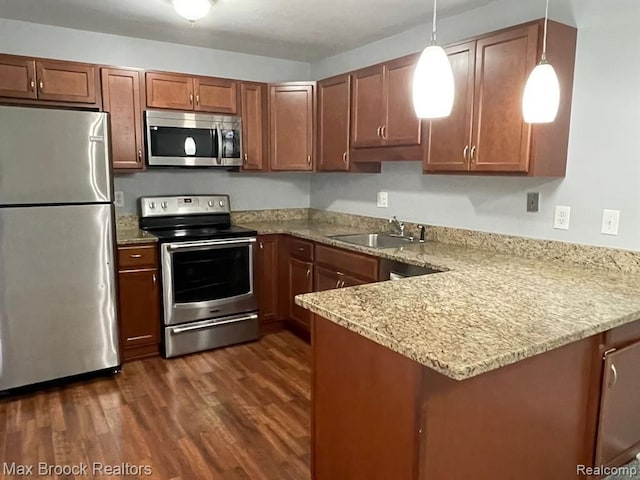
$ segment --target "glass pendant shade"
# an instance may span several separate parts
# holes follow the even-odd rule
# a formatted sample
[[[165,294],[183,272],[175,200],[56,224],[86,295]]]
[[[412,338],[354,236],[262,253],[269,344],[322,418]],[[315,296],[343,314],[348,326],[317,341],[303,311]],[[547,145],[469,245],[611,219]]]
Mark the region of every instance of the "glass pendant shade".
[[[415,111],[418,118],[428,119],[446,117],[450,115],[453,105],[455,92],[454,77],[448,56],[442,47],[435,45],[430,45],[422,52],[415,71],[413,81],[413,102]]]
[[[525,122],[530,123],[549,123],[554,121],[559,108],[560,98],[560,87],[557,75],[553,67],[544,60],[534,68],[529,77],[525,87],[523,99],[523,114]]]
[[[171,0],[173,6],[177,13],[192,23],[206,16],[208,13],[212,5],[210,0]]]

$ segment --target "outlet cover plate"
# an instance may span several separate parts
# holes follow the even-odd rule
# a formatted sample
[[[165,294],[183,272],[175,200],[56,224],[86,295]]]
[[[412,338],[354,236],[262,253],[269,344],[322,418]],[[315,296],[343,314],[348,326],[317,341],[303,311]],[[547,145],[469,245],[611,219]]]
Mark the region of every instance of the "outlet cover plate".
[[[620,210],[613,210],[605,209],[603,212],[603,216],[601,233],[608,235],[618,235],[619,228]]]
[[[124,207],[125,204],[124,199],[124,193],[121,191],[115,191],[114,194],[114,203],[115,207]]]
[[[378,192],[377,195],[377,206],[381,208],[388,208],[388,192]]]
[[[555,210],[554,221],[554,229],[568,230],[570,222],[570,206],[556,206]]]
[[[540,196],[539,192],[528,192],[527,195],[527,212],[533,212],[531,213],[539,212],[539,200]]]

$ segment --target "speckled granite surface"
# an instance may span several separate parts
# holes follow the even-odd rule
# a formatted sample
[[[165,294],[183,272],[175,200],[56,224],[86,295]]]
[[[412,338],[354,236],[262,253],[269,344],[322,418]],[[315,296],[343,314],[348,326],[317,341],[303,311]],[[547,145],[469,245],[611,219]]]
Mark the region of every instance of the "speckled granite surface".
[[[155,236],[137,228],[122,228],[118,227],[116,230],[116,237],[118,245],[129,245],[151,243],[159,241]]]
[[[463,380],[579,340],[640,318],[640,275],[586,268],[569,263],[544,261],[462,246],[436,242],[379,250],[343,243],[326,236],[367,231],[368,226],[294,221],[290,222],[257,222],[242,224],[263,233],[282,233],[364,253],[444,270],[439,274],[303,295],[295,299],[299,305],[456,380]]]

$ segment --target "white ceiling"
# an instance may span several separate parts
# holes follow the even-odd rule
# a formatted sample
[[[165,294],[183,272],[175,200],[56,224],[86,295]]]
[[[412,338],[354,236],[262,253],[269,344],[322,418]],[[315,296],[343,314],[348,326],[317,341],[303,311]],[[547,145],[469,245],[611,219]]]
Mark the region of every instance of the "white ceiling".
[[[432,10],[432,0],[217,0],[209,15],[192,27],[173,10],[169,0],[0,0],[0,17],[37,23],[218,49],[305,61],[315,61],[391,35],[429,21]],[[488,4],[495,0],[440,0],[439,5],[439,16],[449,16]]]

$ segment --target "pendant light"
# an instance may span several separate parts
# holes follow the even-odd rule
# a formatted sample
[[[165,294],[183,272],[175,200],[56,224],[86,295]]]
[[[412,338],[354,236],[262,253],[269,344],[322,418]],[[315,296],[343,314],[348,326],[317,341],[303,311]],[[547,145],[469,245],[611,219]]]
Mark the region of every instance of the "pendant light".
[[[211,0],[171,0],[173,7],[177,13],[188,20],[193,25],[196,21],[201,19],[207,15],[212,5]]]
[[[443,48],[436,43],[436,18],[437,0],[434,0],[433,22],[431,42],[425,49],[421,55],[415,70],[413,81],[413,102],[415,111],[418,118],[430,119],[446,117],[450,115],[453,106],[455,91],[453,73],[449,59]]]
[[[540,62],[531,73],[526,84],[523,97],[523,114],[525,122],[530,123],[549,123],[554,121],[559,108],[560,98],[560,87],[557,75],[552,65],[547,62],[546,53],[549,4],[549,0],[546,0],[546,7],[544,24],[543,45],[543,49]]]

